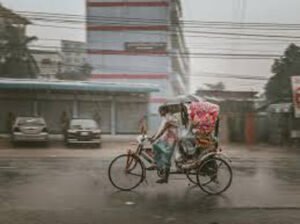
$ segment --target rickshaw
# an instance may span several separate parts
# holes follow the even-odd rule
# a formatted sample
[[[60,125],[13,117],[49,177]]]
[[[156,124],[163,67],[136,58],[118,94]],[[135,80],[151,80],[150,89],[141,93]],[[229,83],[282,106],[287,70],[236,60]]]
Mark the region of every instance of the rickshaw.
[[[217,140],[219,125],[218,118],[215,122],[213,134],[203,137],[198,137],[191,133],[181,136],[177,144],[174,167],[170,170],[170,175],[185,175],[191,183],[199,186],[201,190],[209,194],[214,195],[220,194],[226,191],[230,186],[232,182],[232,170],[230,165],[231,161],[222,151]],[[130,149],[124,154],[119,155],[111,161],[108,170],[108,176],[112,185],[119,190],[124,191],[129,191],[135,189],[142,183],[147,180],[147,172],[151,172],[149,168],[154,164],[153,151],[145,132],[137,137],[137,146],[135,150]],[[179,97],[177,102],[173,101],[163,105],[168,107],[171,112],[180,120],[181,126],[186,126],[186,115],[190,116],[192,112],[188,108],[197,105],[201,107],[202,100],[196,97],[187,96],[183,98]],[[156,169],[158,177],[164,176],[163,170]]]

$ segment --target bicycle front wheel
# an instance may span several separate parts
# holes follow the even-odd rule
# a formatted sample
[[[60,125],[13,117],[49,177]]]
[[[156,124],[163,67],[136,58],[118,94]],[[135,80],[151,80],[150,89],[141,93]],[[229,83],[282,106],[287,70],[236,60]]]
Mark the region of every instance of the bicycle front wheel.
[[[133,155],[128,154],[124,154],[117,157],[111,162],[109,166],[108,173],[109,179],[112,185],[118,189],[124,191],[129,191],[134,189],[140,185],[144,180],[145,178],[145,168],[141,160],[137,157]]]
[[[197,174],[197,181],[200,188],[205,192],[209,194],[214,195],[220,194],[226,191],[230,186],[232,182],[232,170],[229,164],[224,160],[219,158],[214,157],[203,161],[198,169]]]

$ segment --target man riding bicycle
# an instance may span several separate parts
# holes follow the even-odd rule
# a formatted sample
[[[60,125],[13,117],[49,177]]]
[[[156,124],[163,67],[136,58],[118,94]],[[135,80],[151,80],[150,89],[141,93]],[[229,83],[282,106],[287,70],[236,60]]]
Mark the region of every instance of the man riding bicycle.
[[[159,109],[160,116],[162,117],[162,121],[159,129],[155,135],[150,140],[153,145],[155,165],[151,167],[152,169],[156,168],[163,171],[163,177],[156,182],[159,183],[168,183],[169,171],[170,173],[171,160],[178,138],[178,122],[174,115],[170,112],[168,106],[161,106]]]
[[[217,148],[217,142],[216,137],[218,130],[218,124],[219,106],[208,102],[200,101],[202,102],[193,102],[187,105],[181,104],[181,119],[184,126],[188,129],[187,132],[188,137],[183,135],[179,136],[179,123],[167,105],[164,105],[159,108],[159,113],[163,119],[160,128],[156,134],[150,139],[153,144],[153,148],[155,155],[154,159],[156,163],[150,169],[158,168],[158,169],[163,171],[164,175],[157,183],[167,183],[171,164],[171,159],[177,145],[179,146],[179,154],[185,154],[183,147],[185,141],[193,139],[194,143],[193,149],[198,148],[207,149],[210,147]]]

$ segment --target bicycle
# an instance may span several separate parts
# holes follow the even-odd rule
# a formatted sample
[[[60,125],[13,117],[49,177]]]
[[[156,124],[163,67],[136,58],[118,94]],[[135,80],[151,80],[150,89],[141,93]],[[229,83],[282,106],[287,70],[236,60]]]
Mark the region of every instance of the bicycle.
[[[181,168],[176,171],[171,171],[169,175],[175,174],[186,175],[187,179],[191,182],[198,185],[200,189],[209,194],[214,195],[220,194],[226,191],[231,185],[233,176],[231,166],[228,164],[232,161],[220,151],[220,150],[211,152],[207,151],[202,153],[190,164],[185,163]],[[136,188],[146,180],[146,174],[149,168],[154,162],[152,151],[152,149],[144,146],[149,142],[149,138],[145,135],[140,135],[137,139],[138,145],[135,151],[129,150],[126,154],[122,154],[113,159],[110,164],[108,170],[108,176],[111,183],[114,187],[122,191],[130,191]],[[163,170],[157,170],[157,175],[161,177],[163,174]],[[221,171],[224,171],[229,175],[224,178]],[[150,164],[147,168],[146,164]],[[192,177],[196,175],[196,179]]]

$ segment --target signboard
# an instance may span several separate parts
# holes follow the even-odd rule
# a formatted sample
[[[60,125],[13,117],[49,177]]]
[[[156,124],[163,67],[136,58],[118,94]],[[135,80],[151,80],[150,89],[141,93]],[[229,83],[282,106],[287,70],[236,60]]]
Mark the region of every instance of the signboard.
[[[146,51],[166,51],[167,49],[167,43],[161,42],[126,42],[125,45],[125,49],[129,51],[141,51],[145,52]]]
[[[294,110],[295,116],[296,118],[300,118],[300,76],[294,76],[292,77],[291,78],[292,88],[293,96]]]

